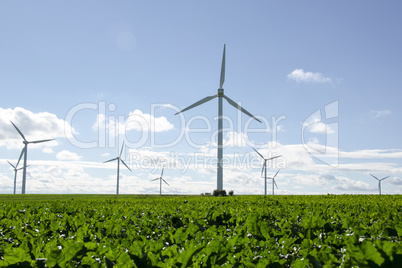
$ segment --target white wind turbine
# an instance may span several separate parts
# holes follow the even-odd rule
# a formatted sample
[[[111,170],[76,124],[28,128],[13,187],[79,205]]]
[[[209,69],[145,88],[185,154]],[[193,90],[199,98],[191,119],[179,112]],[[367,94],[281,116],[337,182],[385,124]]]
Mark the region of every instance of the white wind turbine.
[[[163,179],[163,175],[164,169],[163,167],[161,174],[162,175],[158,178],[152,180],[150,181],[160,180],[160,194],[161,196],[162,186],[162,181],[164,181],[169,187],[170,185]]]
[[[15,175],[14,176],[14,189],[13,194],[16,194],[16,184],[17,172],[22,169],[23,169],[23,167],[19,168],[18,167],[20,161],[23,154],[24,150],[22,150],[19,158],[16,165],[15,166],[8,161],[7,162],[13,167]]]
[[[55,139],[51,139],[32,141],[27,141],[24,135],[23,134],[12,121],[10,121],[15,128],[23,139],[24,147],[22,151],[23,151],[24,155],[23,171],[22,186],[22,194],[25,194],[26,184],[26,176],[27,158],[27,150],[28,144],[33,143],[40,143],[54,140]]]
[[[377,181],[378,179],[379,184],[378,182],[379,195],[381,195],[381,181],[386,179],[391,176],[387,176],[381,179],[379,179],[375,176],[371,174],[370,175],[376,179]]]
[[[275,175],[271,178],[269,179],[272,179],[272,195],[274,195],[274,183],[277,188],[278,188],[278,187],[275,181],[275,177],[276,177],[280,170],[278,170]]]
[[[223,86],[225,78],[225,44],[224,46],[223,55],[221,69],[220,81],[220,85],[218,89],[218,93],[215,95],[206,97],[197,102],[178,112],[176,115],[183,112],[193,108],[209,101],[217,97],[218,97],[218,135],[217,166],[217,190],[223,190],[223,161],[222,163],[223,155],[223,105],[222,100],[223,98],[231,105],[242,112],[255,119],[261,123],[261,121],[255,117],[250,113],[228,97],[224,95],[224,91]]]
[[[272,157],[270,158],[264,158],[264,156],[257,151],[257,150],[253,148],[253,149],[264,161],[263,168],[262,166],[261,177],[263,172],[264,172],[264,194],[267,195],[267,161],[280,157],[282,155]]]
[[[117,182],[116,195],[120,194],[119,193],[119,178],[120,166],[120,162],[122,162],[131,172],[131,170],[128,166],[121,158],[121,157],[123,150],[124,146],[124,142],[123,142],[121,150],[119,156],[115,158],[102,162],[105,163],[110,162],[116,160],[117,160]]]

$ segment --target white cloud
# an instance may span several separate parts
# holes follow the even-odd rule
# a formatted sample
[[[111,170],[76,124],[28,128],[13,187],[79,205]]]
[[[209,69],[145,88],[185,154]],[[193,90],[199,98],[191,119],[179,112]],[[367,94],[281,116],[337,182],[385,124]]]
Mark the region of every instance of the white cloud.
[[[294,71],[287,75],[288,79],[294,80],[299,83],[301,82],[310,83],[332,83],[332,79],[328,77],[326,77],[320,73],[304,72],[304,70],[302,69],[295,69]]]
[[[57,153],[56,158],[59,160],[72,160],[77,161],[82,159],[82,157],[77,154],[76,153],[65,150],[61,151],[62,152]]]
[[[154,117],[153,115],[147,114],[144,113],[137,109],[132,112],[130,112],[129,117],[126,124],[127,130],[147,131],[158,132],[163,132],[168,131],[174,129],[174,127],[164,116],[158,117]]]
[[[8,149],[21,148],[21,138],[17,131],[10,122],[10,120],[14,123],[23,134],[28,141],[40,140],[61,137],[65,137],[69,134],[76,133],[76,132],[71,125],[62,119],[60,119],[54,114],[46,112],[34,113],[21,107],[17,107],[13,109],[6,109],[0,108],[0,129],[3,129],[0,133],[0,146],[7,146]],[[55,141],[50,142],[34,144],[31,144],[30,147],[41,147],[45,146],[45,152],[49,153],[53,152],[50,147],[56,146],[59,144]],[[72,131],[65,132],[66,127],[72,130]]]
[[[109,135],[113,137],[119,134],[123,134],[127,131],[133,130],[145,132],[163,132],[168,131],[174,129],[174,125],[168,121],[166,117],[163,116],[159,117],[154,117],[153,115],[144,113],[137,109],[132,112],[130,112],[128,117],[123,120],[119,117],[117,122],[115,117],[109,117],[106,119],[104,114],[98,114],[96,122],[93,124],[92,128],[95,130],[103,129],[107,129]]]

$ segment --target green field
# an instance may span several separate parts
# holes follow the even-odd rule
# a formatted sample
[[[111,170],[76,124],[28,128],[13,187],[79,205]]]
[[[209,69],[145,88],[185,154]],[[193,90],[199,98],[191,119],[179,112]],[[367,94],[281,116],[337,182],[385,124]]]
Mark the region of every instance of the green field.
[[[0,199],[1,212],[0,231],[0,266],[31,267],[312,267],[398,267],[402,262],[402,196],[354,195],[296,196],[243,196],[219,197],[185,196],[75,195],[2,195]]]

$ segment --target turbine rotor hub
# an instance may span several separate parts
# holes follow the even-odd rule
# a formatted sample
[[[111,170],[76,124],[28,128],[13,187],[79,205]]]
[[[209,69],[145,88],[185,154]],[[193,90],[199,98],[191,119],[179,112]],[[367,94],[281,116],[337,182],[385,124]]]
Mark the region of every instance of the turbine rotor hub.
[[[218,91],[218,97],[223,97],[224,93],[224,89],[223,88],[219,88]]]

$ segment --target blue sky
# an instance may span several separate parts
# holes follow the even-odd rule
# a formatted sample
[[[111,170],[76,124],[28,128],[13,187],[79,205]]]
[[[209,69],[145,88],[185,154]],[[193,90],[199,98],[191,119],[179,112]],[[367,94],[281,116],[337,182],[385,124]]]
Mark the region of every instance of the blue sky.
[[[159,193],[159,183],[149,181],[159,176],[165,165],[164,179],[172,186],[163,188],[163,192],[174,194],[196,194],[213,191],[216,187],[216,164],[217,98],[180,115],[174,113],[205,97],[216,94],[219,83],[223,47],[226,43],[226,65],[225,94],[264,122],[261,124],[238,111],[224,101],[225,148],[224,189],[240,194],[260,194],[264,192],[260,157],[252,150],[253,146],[266,156],[283,155],[269,164],[268,175],[272,176],[278,170],[276,194],[376,194],[378,182],[368,174],[389,178],[382,182],[382,193],[399,195],[402,191],[402,149],[400,143],[400,99],[402,60],[401,17],[402,3],[391,1],[385,4],[377,1],[255,1],[251,2],[237,1],[67,1],[0,1],[0,8],[0,117],[0,193],[12,193],[14,174],[6,159],[15,164],[23,145],[10,120],[16,124],[29,140],[55,138],[53,142],[28,146],[27,193],[114,193],[116,185],[116,163],[101,163],[117,156],[124,140],[123,158],[133,170],[121,169],[120,193],[132,194]],[[17,188],[20,193],[22,172],[18,172]],[[267,184],[271,194],[271,179]]]

